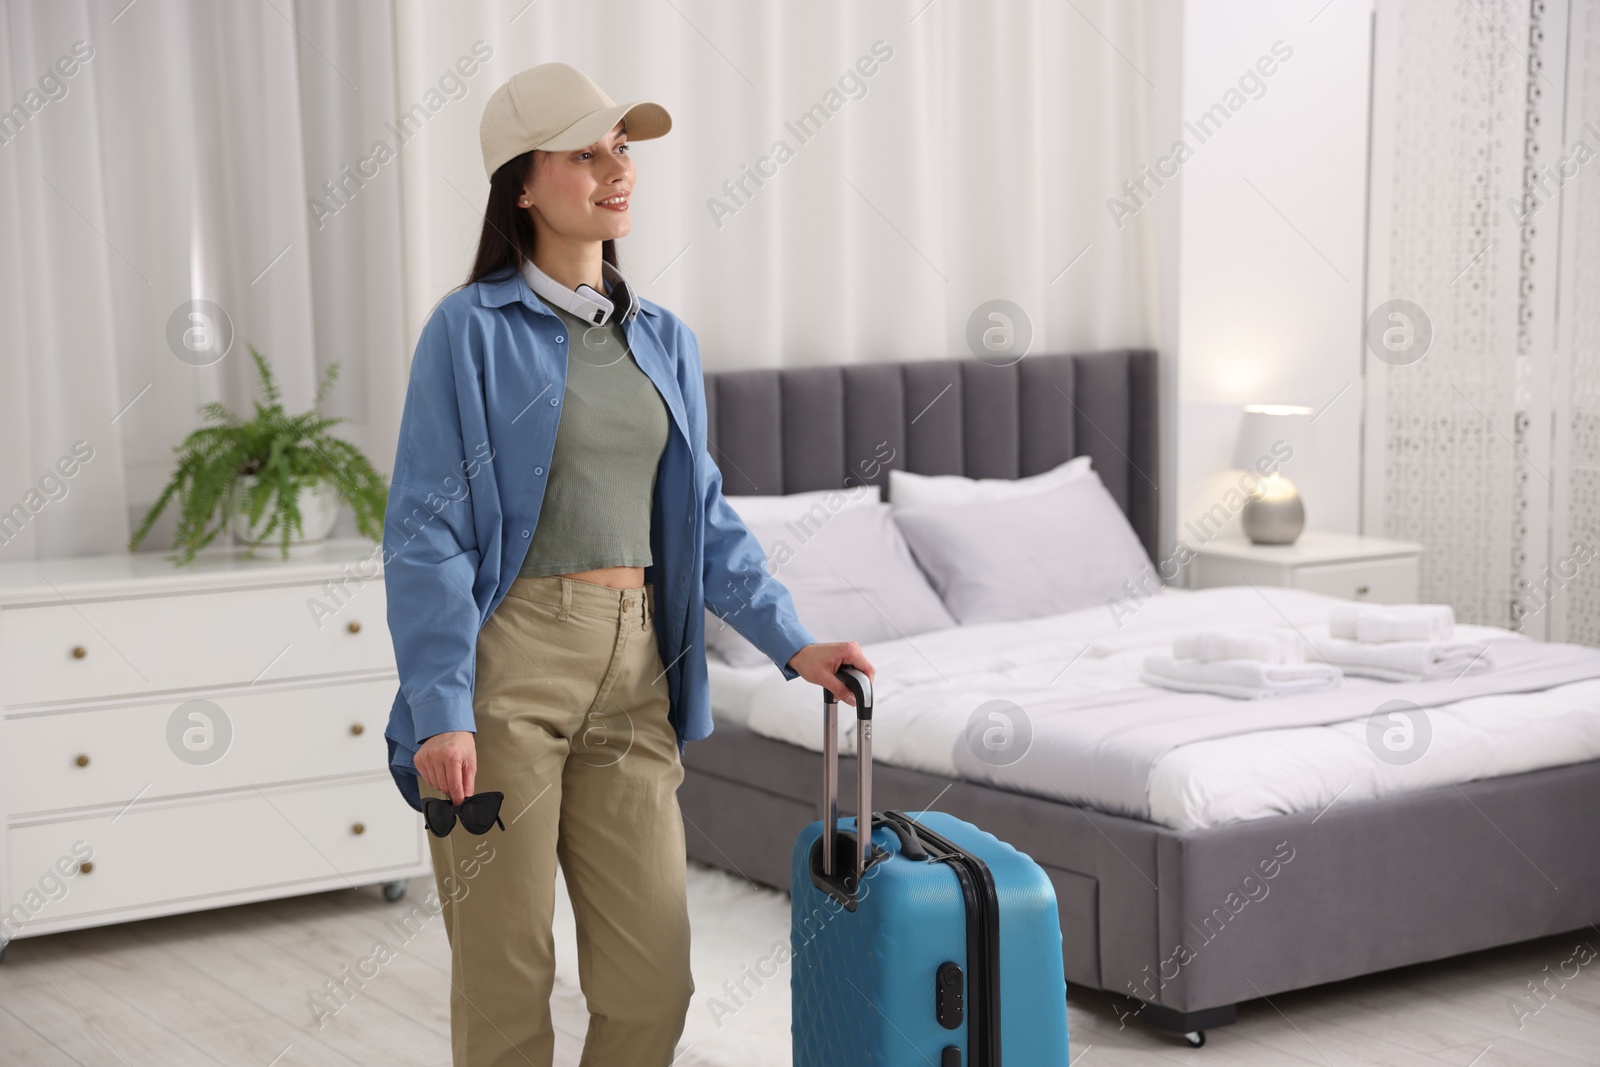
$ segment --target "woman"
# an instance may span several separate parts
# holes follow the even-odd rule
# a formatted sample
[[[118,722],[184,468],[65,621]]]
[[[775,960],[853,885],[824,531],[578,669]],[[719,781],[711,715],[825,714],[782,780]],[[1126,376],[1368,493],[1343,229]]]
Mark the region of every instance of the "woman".
[[[639,1067],[670,1064],[693,990],[684,884],[685,838],[676,798],[683,745],[711,731],[703,636],[705,608],[729,622],[791,678],[802,677],[854,703],[834,672],[846,662],[873,673],[856,642],[818,643],[796,616],[787,590],[767,572],[760,545],[722,497],[720,473],[706,453],[704,393],[696,336],[670,312],[636,295],[617,268],[614,241],[631,231],[628,200],[636,181],[627,142],[665,135],[672,120],[657,103],[616,104],[576,68],[553,62],[519,73],[488,100],[480,131],[491,188],[476,260],[466,285],[443,298],[423,327],[412,366],[386,519],[385,578],[400,684],[387,732],[392,774],[409,804],[428,813],[430,847],[452,954],[451,1030],[456,1067],[551,1063],[552,911],[558,857],[578,923],[579,976],[591,1016],[582,1064]]]

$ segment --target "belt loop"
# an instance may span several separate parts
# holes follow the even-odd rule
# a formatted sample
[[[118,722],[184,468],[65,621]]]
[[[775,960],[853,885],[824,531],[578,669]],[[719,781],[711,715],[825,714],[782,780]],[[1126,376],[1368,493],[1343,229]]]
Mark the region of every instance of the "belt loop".
[[[558,620],[567,621],[571,600],[572,580],[566,577],[561,577],[561,601],[558,613]]]
[[[653,616],[652,591],[648,583],[641,591],[641,610],[644,628],[648,628]]]

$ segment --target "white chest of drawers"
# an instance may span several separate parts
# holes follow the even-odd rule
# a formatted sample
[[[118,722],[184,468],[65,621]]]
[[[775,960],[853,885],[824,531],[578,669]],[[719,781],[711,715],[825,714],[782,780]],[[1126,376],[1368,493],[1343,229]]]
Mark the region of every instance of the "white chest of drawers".
[[[408,879],[431,872],[421,818],[401,797],[387,769],[384,727],[397,686],[378,545],[353,539],[330,542],[311,556],[283,562],[272,549],[249,561],[235,548],[204,553],[192,566],[176,567],[160,553],[0,565],[0,952],[10,939],[262,899],[379,883],[394,900]]]

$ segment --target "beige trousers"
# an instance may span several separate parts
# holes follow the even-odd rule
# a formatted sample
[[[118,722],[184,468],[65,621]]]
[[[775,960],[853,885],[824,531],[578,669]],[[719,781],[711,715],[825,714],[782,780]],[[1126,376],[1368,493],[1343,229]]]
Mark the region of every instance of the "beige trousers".
[[[557,859],[566,881],[576,920],[579,978],[590,1016],[581,1067],[669,1067],[694,988],[690,972],[684,834],[676,793],[683,776],[653,619],[652,588],[621,590],[559,576],[518,578],[478,636],[474,693],[478,791],[502,791],[503,833],[497,826],[477,838],[457,823],[446,838],[427,834],[452,958],[451,1029],[454,1067],[551,1067],[554,1045],[549,1003],[554,977],[552,922]],[[421,796],[443,796],[419,778]]]

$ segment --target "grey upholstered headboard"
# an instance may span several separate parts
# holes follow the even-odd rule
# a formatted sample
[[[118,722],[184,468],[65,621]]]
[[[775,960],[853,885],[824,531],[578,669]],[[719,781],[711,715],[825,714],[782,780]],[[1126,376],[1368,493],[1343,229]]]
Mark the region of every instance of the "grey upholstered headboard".
[[[726,495],[774,495],[862,484],[886,485],[888,469],[994,478],[1015,478],[1040,473],[1078,455],[1089,454],[1094,469],[1123,510],[1153,560],[1158,557],[1158,386],[1156,354],[1148,349],[1036,356],[1002,367],[965,359],[715,372],[705,374],[710,454],[720,467]]]

